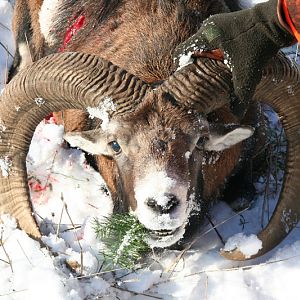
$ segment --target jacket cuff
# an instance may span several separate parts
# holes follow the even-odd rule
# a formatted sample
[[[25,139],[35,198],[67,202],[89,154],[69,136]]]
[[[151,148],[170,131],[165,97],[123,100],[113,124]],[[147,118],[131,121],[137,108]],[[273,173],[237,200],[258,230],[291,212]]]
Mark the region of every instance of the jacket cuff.
[[[279,21],[282,27],[284,28],[289,32],[296,38],[299,43],[300,41],[300,6],[298,1],[280,0],[278,0],[277,13]],[[298,2],[298,7],[293,7],[293,5],[296,6],[296,2]],[[294,12],[293,15],[291,15],[291,12]],[[299,23],[296,22],[299,18]],[[297,12],[298,9],[298,14]]]

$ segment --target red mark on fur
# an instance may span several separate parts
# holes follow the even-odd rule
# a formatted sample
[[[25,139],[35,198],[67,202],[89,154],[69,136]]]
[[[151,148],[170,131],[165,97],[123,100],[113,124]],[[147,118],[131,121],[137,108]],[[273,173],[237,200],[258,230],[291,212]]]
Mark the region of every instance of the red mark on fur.
[[[85,21],[85,16],[81,15],[82,16],[77,17],[72,25],[67,28],[65,35],[64,41],[62,46],[59,50],[59,52],[63,52],[71,40],[83,26]]]
[[[49,114],[48,116],[44,118],[46,124],[57,124],[56,120],[53,114],[53,113]]]

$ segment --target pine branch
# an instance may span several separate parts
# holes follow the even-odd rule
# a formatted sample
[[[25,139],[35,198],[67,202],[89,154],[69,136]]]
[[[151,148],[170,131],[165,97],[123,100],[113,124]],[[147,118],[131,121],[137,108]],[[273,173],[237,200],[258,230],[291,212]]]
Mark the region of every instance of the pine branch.
[[[148,232],[144,226],[133,216],[129,214],[115,214],[101,222],[95,218],[94,223],[94,229],[98,238],[104,243],[105,247],[103,250],[103,255],[108,261],[114,265],[118,265],[130,269],[138,267],[137,263],[142,257],[146,253],[150,251],[150,248],[146,241],[148,234]]]

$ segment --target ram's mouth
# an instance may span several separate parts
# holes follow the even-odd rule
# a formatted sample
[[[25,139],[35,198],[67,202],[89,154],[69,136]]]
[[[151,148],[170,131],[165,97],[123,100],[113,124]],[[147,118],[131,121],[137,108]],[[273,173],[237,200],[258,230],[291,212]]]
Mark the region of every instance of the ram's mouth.
[[[173,230],[161,229],[163,230],[150,230],[149,233],[150,231],[150,235],[152,238],[156,238],[158,239],[162,237],[166,237],[174,235],[179,229],[181,227],[177,228]]]
[[[175,244],[180,240],[181,240],[185,232],[185,226],[186,224],[181,225],[181,226],[171,230],[167,229],[157,230],[149,230],[149,232],[148,243],[151,248],[164,248],[169,247]]]

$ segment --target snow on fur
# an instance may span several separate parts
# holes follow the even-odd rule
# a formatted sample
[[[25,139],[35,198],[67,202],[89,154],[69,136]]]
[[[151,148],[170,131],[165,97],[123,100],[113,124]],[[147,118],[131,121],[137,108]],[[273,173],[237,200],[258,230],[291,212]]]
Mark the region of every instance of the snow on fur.
[[[87,110],[89,114],[89,118],[94,119],[95,117],[100,119],[102,120],[101,127],[104,130],[106,130],[108,126],[110,119],[110,113],[116,111],[115,105],[110,97],[106,97],[102,100],[104,101],[97,107],[87,107]]]

